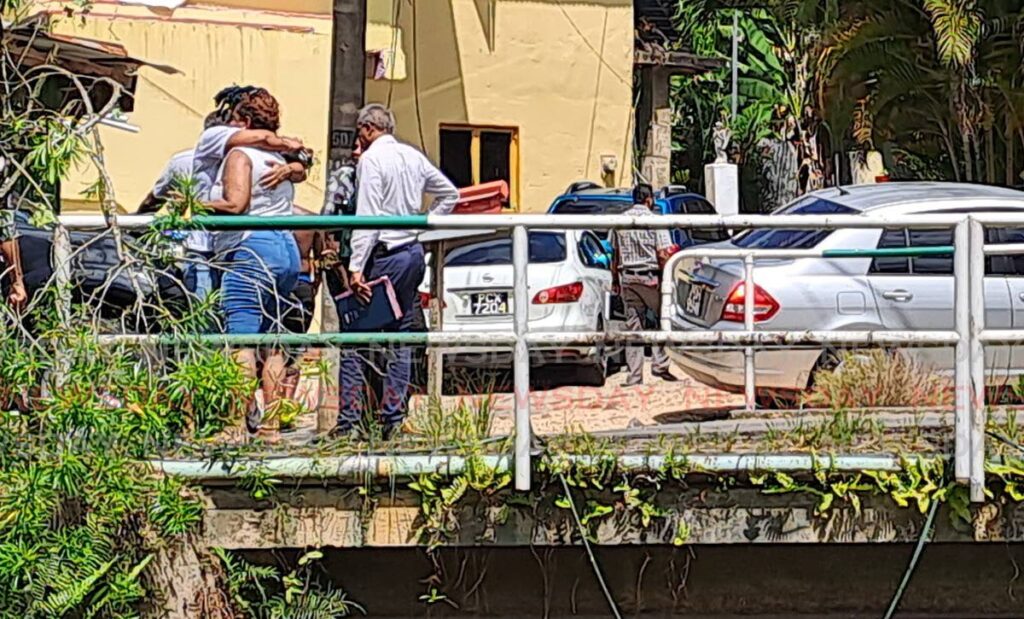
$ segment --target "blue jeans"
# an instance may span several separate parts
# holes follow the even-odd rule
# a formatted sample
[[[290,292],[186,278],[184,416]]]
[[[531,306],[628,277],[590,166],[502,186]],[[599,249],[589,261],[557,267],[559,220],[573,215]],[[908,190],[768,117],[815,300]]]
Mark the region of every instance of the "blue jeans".
[[[288,308],[288,297],[295,285],[300,267],[300,259],[297,246],[292,233],[281,231],[254,231],[235,249],[229,254],[221,282],[223,306],[226,332],[239,334],[276,333],[284,331],[282,320]]]
[[[220,272],[211,266],[213,258],[212,252],[203,252],[188,250],[186,254],[186,260],[183,267],[183,281],[187,291],[193,294],[201,301],[206,299],[212,292],[220,287]]]
[[[412,330],[414,302],[425,272],[424,251],[420,243],[414,243],[387,254],[380,245],[375,249],[364,271],[364,277],[367,282],[387,275],[394,287],[399,305],[402,311],[402,318],[381,329],[382,332],[404,332]],[[387,351],[383,393],[379,402],[382,422],[385,426],[393,426],[401,423],[407,411],[411,373],[411,349],[406,346],[396,346]],[[339,427],[346,429],[359,423],[370,392],[363,351],[350,349],[342,352],[340,373],[341,401],[338,423]]]

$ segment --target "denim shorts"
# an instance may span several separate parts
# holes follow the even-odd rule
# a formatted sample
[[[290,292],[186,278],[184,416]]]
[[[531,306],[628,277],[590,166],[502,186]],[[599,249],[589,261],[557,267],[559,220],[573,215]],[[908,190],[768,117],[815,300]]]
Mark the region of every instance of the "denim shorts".
[[[229,253],[221,282],[223,306],[226,332],[239,334],[272,333],[284,332],[283,319],[289,307],[288,299],[296,283],[300,267],[300,258],[294,236],[288,231],[254,231]]]

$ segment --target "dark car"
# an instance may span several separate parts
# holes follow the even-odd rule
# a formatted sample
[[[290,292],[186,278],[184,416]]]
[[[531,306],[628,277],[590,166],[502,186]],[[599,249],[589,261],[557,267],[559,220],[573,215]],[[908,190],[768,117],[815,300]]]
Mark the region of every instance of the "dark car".
[[[565,193],[555,198],[548,211],[551,214],[621,214],[633,205],[631,188],[605,188],[591,182],[580,182],[570,186]],[[660,190],[656,195],[655,205],[659,214],[674,214],[713,215],[717,212],[707,199],[680,186],[669,186]],[[692,229],[674,229],[670,231],[674,243],[681,248],[707,243],[723,241],[728,238],[727,232],[717,228],[696,228]],[[602,239],[607,240],[607,230],[595,231]]]
[[[159,271],[139,266],[126,267],[121,264],[113,234],[96,231],[71,231],[72,257],[70,272],[72,287],[72,303],[87,302],[98,309],[104,318],[121,318],[126,310],[135,306],[139,292],[143,295],[146,305],[173,308],[174,304],[186,302],[180,270],[173,265]],[[54,270],[52,260],[53,228],[33,226],[27,212],[17,211],[16,218],[24,282],[30,300],[34,299],[52,280]],[[159,330],[151,307],[142,314],[146,321],[138,321],[138,325],[145,324],[147,331]],[[141,233],[133,231],[123,231],[127,241],[137,240]]]

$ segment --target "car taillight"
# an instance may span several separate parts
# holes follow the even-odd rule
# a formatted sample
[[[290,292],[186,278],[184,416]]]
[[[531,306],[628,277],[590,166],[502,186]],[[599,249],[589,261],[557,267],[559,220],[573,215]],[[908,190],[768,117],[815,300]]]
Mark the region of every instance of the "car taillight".
[[[575,282],[573,283],[559,286],[546,289],[539,292],[535,295],[532,301],[533,304],[551,304],[577,302],[583,294],[583,286],[582,282]]]
[[[741,323],[744,322],[745,290],[745,284],[741,281],[733,287],[724,304],[721,320]],[[781,307],[776,300],[759,286],[754,284],[754,301],[753,316],[755,322],[765,321],[773,317]]]
[[[425,310],[429,310],[431,302],[434,297],[428,292],[419,292],[419,297],[421,308]],[[446,304],[442,299],[441,305],[442,309],[446,309]]]

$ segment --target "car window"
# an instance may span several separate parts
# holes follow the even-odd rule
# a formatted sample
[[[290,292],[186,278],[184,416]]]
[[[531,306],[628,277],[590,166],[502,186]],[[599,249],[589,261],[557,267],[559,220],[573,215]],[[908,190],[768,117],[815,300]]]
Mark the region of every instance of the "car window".
[[[695,228],[690,230],[691,237],[695,243],[710,243],[723,241],[728,239],[728,234],[726,230],[721,228]],[[707,200],[695,199],[686,200],[685,205],[686,213],[697,215],[712,215],[717,214],[713,206]]]
[[[602,245],[596,236],[589,232],[582,235],[579,244],[579,251],[581,259],[586,266],[606,270],[610,269],[610,265],[606,254]]]
[[[875,257],[868,272],[882,274],[906,274],[910,272],[908,257]],[[881,235],[877,247],[881,249],[890,248],[903,248],[907,246],[906,229],[886,229]]]
[[[915,274],[928,275],[953,275],[953,254],[935,256],[920,256],[911,258],[911,272]],[[949,246],[953,245],[953,230],[909,230],[909,247]]]
[[[453,267],[460,266],[499,265],[512,263],[512,245],[510,237],[492,239],[459,247],[449,252],[445,258],[444,265]],[[566,243],[565,234],[560,232],[529,232],[529,242],[528,259],[530,263],[556,263],[566,260]]]
[[[831,234],[832,230],[818,229],[757,229],[742,232],[733,237],[732,243],[743,248],[808,249],[815,247]],[[856,210],[841,204],[814,197],[804,197],[776,211],[772,215],[831,214],[858,214]]]
[[[629,209],[632,205],[630,200],[596,200],[574,197],[569,197],[558,200],[550,210],[551,214],[617,214],[622,213]]]
[[[1024,255],[1012,255],[1008,256],[986,256],[986,273],[995,275],[1016,276],[1024,276]],[[997,244],[1024,243],[1024,228],[999,228],[985,228],[985,243],[990,244]]]
[[[953,271],[953,254],[947,255],[908,257],[877,257],[873,259],[869,272],[879,274],[951,275]],[[888,248],[949,246],[953,244],[953,231],[949,229],[945,230],[924,230],[886,229],[880,237],[877,247],[881,249]]]

